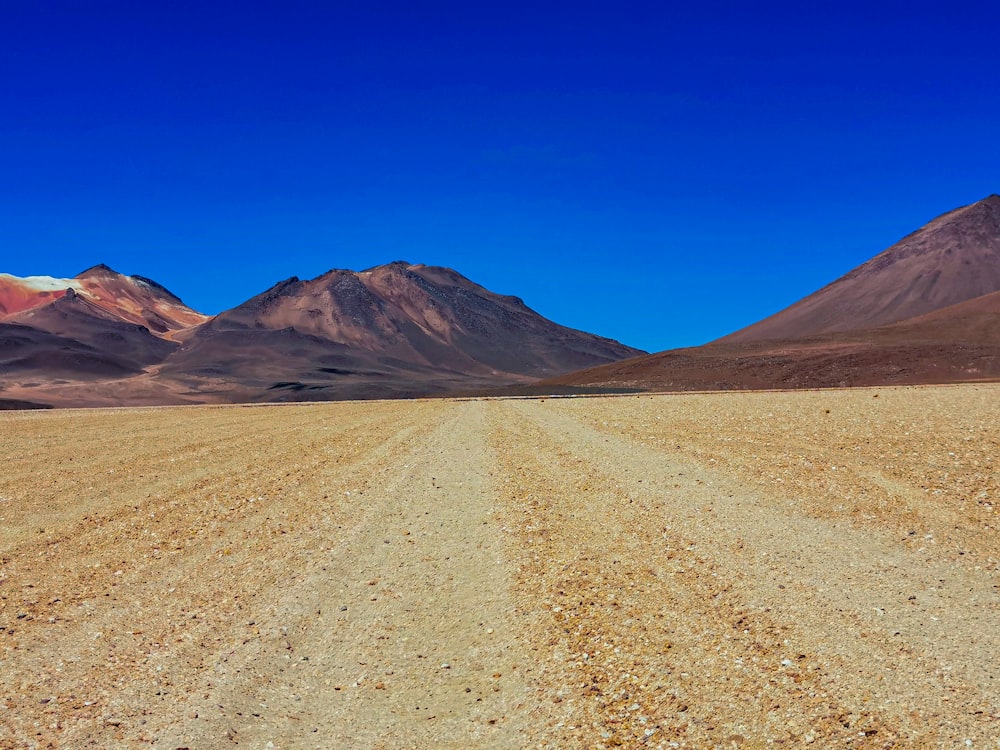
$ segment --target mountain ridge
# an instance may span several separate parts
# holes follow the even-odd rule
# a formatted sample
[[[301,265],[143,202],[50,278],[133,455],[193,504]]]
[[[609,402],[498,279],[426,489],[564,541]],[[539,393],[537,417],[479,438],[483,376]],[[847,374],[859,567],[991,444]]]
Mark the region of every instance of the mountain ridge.
[[[62,405],[105,404],[113,388],[123,393],[115,401],[128,401],[129,388],[146,402],[223,402],[415,396],[515,384],[641,353],[616,341],[562,326],[537,314],[518,297],[495,294],[452,269],[396,261],[357,271],[334,268],[310,280],[292,276],[228,310],[210,317],[186,307],[174,293],[146,277],[121,275],[105,264],[94,265],[73,278],[28,282],[6,275],[7,300],[17,300],[18,313],[0,313],[0,360],[0,390],[31,393],[24,401],[41,402],[43,390]],[[79,383],[45,385],[47,361],[64,381],[74,361],[85,362],[86,377]],[[43,386],[24,387],[25,378],[3,377],[31,369]],[[38,332],[30,338],[12,325],[32,327]],[[94,381],[104,368],[110,379],[102,385]]]
[[[542,392],[547,389],[690,390],[801,388],[1000,380],[1000,195],[993,195],[942,214],[832,282],[772,316],[705,345],[647,355],[615,341],[562,326],[537,314],[518,297],[493,293],[453,269],[396,261],[355,271],[335,267],[309,280],[291,276],[219,315],[206,316],[183,305],[177,296],[145,277],[125,277],[102,263],[70,279],[0,275],[0,397],[6,401],[74,405],[249,402],[403,397],[452,394]]]

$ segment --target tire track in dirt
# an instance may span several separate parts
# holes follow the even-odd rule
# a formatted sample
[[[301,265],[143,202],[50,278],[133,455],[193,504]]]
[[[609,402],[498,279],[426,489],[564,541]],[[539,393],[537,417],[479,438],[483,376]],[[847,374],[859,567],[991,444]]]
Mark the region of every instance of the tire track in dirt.
[[[181,722],[160,732],[157,747],[242,745],[305,748],[506,748],[523,746],[521,714],[526,711],[520,645],[515,641],[509,572],[494,519],[480,404],[438,402],[406,407],[434,426],[395,444],[365,468],[373,474],[354,522],[336,545],[323,551],[321,569],[314,568],[288,591],[273,591],[276,601],[264,620],[281,636],[221,660],[202,706],[192,709],[200,720]]]
[[[905,540],[907,546],[968,567],[1000,571],[1000,538],[996,534],[1000,500],[1000,387],[996,383],[940,387],[851,389],[844,391],[722,394],[674,394],[670,396],[559,402],[559,406],[601,432],[629,435],[633,441],[735,474],[761,487],[760,492],[769,497],[794,498],[796,506],[816,517],[839,519]]]
[[[996,403],[978,391],[901,389],[872,409],[870,394],[845,393],[556,400],[374,402],[263,407],[114,410],[0,415],[0,454],[8,459],[0,488],[0,748],[49,747],[332,747],[820,747],[995,747],[1000,725],[996,658],[1000,629],[994,514]],[[893,423],[927,436],[896,435],[885,449],[871,436]],[[795,457],[838,464],[836,482]],[[915,541],[899,529],[910,522],[941,540]],[[881,505],[869,513],[865,497],[840,498],[847,491],[874,495]],[[839,417],[812,419],[819,404]],[[885,498],[868,485],[882,481]]]
[[[585,747],[594,736],[605,746],[643,742],[651,746],[723,746],[764,739],[794,745],[837,742],[856,747],[920,746],[988,741],[998,733],[995,653],[1000,622],[993,577],[930,562],[851,526],[800,516],[788,503],[772,502],[746,491],[740,480],[582,424],[569,411],[587,409],[579,404],[522,401],[497,405],[493,417],[510,522],[521,539],[525,567],[519,580],[519,594],[538,598],[548,611],[534,627],[550,633],[546,663],[562,685],[563,699],[576,701],[549,745]]]
[[[19,678],[6,684],[0,707],[0,747],[49,742],[78,746],[147,746],[154,739],[150,730],[164,714],[173,718],[187,700],[190,683],[217,650],[244,640],[245,627],[232,634],[235,617],[254,619],[254,611],[297,575],[322,545],[332,546],[351,517],[349,491],[362,492],[381,448],[431,428],[422,414],[376,405],[334,405],[325,407],[127,412],[123,432],[138,429],[147,439],[124,443],[105,454],[113,465],[129,462],[140,481],[99,484],[101,495],[68,507],[64,524],[39,535],[25,527],[20,542],[0,552],[0,669]],[[96,427],[123,416],[102,412],[64,414],[75,427]],[[107,447],[100,442],[75,445],[72,451],[85,463],[98,461]],[[205,442],[215,447],[195,463],[189,457]],[[25,491],[16,512],[31,518],[23,503],[39,495]],[[6,476],[5,487],[17,487],[23,476]]]

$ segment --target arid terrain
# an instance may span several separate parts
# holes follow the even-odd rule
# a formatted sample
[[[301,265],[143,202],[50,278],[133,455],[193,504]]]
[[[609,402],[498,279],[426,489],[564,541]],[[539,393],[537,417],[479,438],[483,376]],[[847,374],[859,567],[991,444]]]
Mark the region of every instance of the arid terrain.
[[[1,413],[0,422],[0,748],[524,748],[997,747],[1000,730],[1000,591],[1000,385],[570,398],[447,400]]]

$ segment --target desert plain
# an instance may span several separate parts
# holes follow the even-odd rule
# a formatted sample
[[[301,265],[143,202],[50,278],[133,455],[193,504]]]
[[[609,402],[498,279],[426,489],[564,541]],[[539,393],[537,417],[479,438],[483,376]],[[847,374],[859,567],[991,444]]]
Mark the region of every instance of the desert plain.
[[[1000,747],[1000,466],[1000,385],[961,386],[571,398],[431,400],[0,413],[0,748],[521,748]]]

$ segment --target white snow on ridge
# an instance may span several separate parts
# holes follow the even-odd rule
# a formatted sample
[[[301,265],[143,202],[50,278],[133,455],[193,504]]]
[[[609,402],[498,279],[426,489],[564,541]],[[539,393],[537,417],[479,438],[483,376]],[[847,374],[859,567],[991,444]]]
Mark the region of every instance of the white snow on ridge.
[[[72,288],[78,291],[83,291],[83,285],[78,279],[61,279],[48,276],[40,276],[18,277],[4,273],[0,273],[0,282],[7,281],[20,285],[26,286],[32,289],[40,292],[49,291],[57,291]]]

